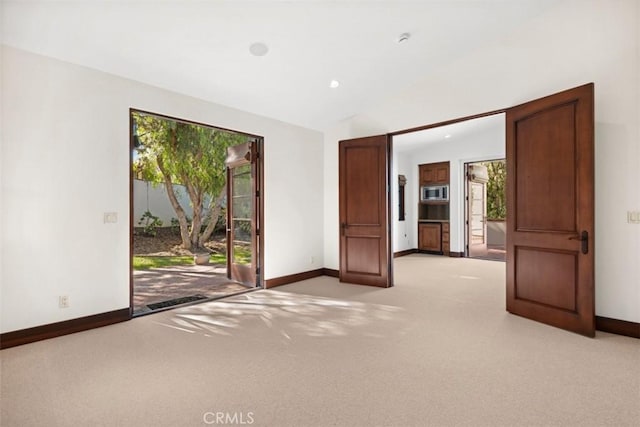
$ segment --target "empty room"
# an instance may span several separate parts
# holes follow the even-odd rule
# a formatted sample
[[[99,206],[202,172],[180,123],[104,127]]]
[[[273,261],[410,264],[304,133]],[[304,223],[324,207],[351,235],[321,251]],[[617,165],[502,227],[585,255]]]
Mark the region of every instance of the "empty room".
[[[0,426],[192,426],[215,425],[298,426],[636,426],[640,424],[640,196],[640,3],[636,0],[386,0],[216,1],[0,0]]]

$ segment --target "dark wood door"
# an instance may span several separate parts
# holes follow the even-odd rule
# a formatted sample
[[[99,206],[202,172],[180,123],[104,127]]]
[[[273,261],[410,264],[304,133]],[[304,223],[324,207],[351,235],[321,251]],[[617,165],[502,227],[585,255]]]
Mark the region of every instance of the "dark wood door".
[[[595,336],[594,291],[594,121],[593,84],[588,84],[506,110],[507,196],[507,310],[512,313],[588,336]]]
[[[340,141],[339,146],[339,210],[340,232],[340,281],[358,284],[386,287],[393,286],[392,273],[389,218],[389,189],[387,173],[389,150],[389,141],[387,135]]]
[[[252,287],[257,286],[257,226],[257,203],[256,162],[255,143],[248,142],[227,149],[227,253],[227,274],[230,279]]]

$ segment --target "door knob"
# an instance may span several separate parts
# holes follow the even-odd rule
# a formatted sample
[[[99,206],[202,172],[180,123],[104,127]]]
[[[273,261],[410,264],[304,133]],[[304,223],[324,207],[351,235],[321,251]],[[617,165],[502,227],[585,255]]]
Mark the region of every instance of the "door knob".
[[[584,255],[588,253],[588,244],[589,236],[588,231],[584,230],[577,236],[573,236],[569,237],[569,240],[577,240],[581,241],[581,251]]]

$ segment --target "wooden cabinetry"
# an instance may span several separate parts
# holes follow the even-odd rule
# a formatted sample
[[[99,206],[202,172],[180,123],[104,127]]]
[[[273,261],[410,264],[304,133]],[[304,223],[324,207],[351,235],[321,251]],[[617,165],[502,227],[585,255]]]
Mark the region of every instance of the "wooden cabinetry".
[[[442,234],[441,238],[442,244],[442,250],[443,254],[448,256],[450,253],[450,224],[447,222],[443,222],[442,225]]]
[[[448,256],[450,253],[450,226],[448,222],[430,222],[426,223],[419,223],[418,230],[418,249],[424,251],[441,253]]]
[[[419,246],[419,250],[438,252],[442,252],[441,239],[442,235],[441,230],[441,223],[420,223],[418,228]]]
[[[442,162],[438,163],[434,163],[419,165],[420,186],[431,185],[436,185],[449,184],[449,162]]]
[[[430,201],[420,202],[419,207],[419,218],[421,221],[418,225],[418,250],[427,252],[442,254],[448,256],[450,255],[450,226],[448,221],[449,217],[449,200],[439,200],[437,201]],[[439,162],[419,165],[419,187],[435,185],[449,185],[450,175],[450,166],[449,162]]]

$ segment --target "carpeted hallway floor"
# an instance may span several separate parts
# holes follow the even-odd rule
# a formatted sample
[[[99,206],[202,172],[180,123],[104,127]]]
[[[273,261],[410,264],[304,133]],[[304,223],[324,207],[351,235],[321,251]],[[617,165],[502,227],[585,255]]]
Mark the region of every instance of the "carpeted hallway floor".
[[[246,425],[263,426],[635,426],[640,425],[640,340],[598,332],[594,340],[511,315],[504,311],[504,264],[490,261],[413,255],[395,260],[396,287],[387,290],[338,283],[337,279],[326,277],[145,316],[120,324],[1,351],[1,426],[159,426]]]

